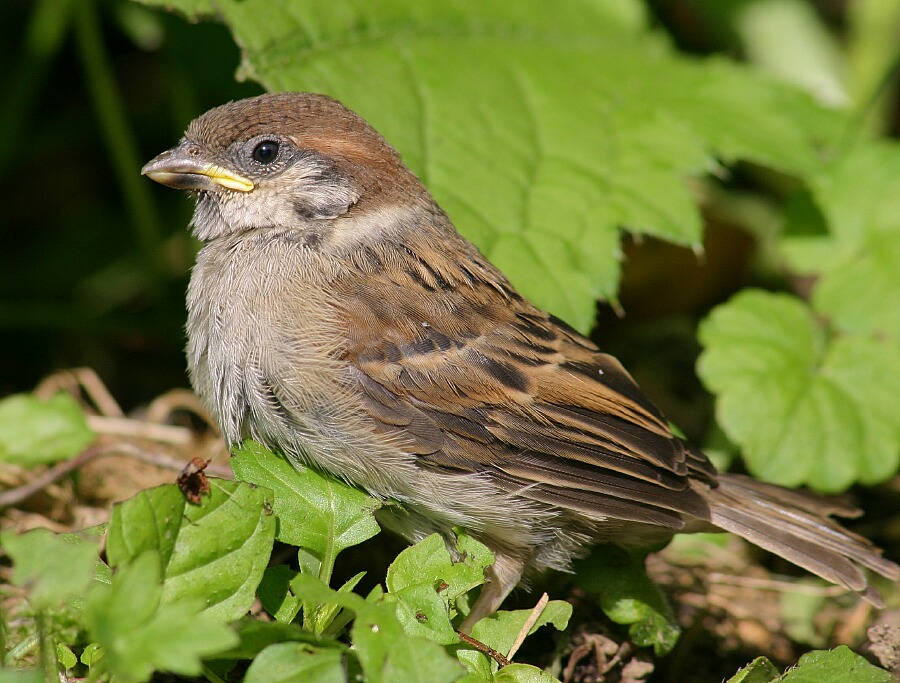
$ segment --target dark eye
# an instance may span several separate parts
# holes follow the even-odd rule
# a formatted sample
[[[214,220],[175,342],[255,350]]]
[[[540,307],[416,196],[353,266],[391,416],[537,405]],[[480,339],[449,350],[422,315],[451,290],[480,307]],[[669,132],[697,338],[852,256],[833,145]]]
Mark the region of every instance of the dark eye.
[[[252,155],[254,160],[262,164],[268,164],[275,160],[278,154],[279,148],[279,143],[274,141],[261,141],[254,149]]]

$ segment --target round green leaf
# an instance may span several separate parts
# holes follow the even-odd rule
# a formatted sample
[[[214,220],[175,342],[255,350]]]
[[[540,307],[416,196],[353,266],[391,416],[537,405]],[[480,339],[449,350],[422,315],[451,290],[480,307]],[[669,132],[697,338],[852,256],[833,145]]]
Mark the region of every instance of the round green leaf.
[[[895,417],[900,413],[900,349],[888,341],[850,334],[829,338],[804,303],[789,296],[747,290],[718,308],[701,324],[700,339],[705,349],[698,362],[698,371],[706,386],[717,395],[717,419],[729,437],[741,447],[750,471],[764,480],[789,486],[806,484],[825,492],[838,492],[856,482],[875,483],[892,475],[900,463],[900,424]]]

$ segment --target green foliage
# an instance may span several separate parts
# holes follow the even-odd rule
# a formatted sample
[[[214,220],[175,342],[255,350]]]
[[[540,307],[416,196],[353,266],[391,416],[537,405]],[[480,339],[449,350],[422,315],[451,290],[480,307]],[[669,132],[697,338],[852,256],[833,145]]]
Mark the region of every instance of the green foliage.
[[[8,531],[0,535],[0,544],[7,555],[13,560],[15,567],[12,579],[14,585],[27,587],[30,604],[37,610],[45,610],[62,606],[64,601],[84,592],[93,575],[97,549],[95,544],[78,538],[58,536],[45,529],[37,529],[18,536]]]
[[[119,568],[110,587],[97,584],[88,596],[83,615],[85,625],[104,652],[100,665],[124,683],[147,681],[156,670],[197,676],[202,670],[201,659],[236,644],[237,639],[228,628],[203,616],[203,600],[192,599],[176,602],[164,602],[159,553],[150,549]]]
[[[661,34],[650,31],[642,4],[571,0],[555,3],[552,13],[540,0],[462,4],[390,0],[344,2],[338,12],[330,0],[318,0],[297,5],[256,0],[226,0],[212,5],[198,0],[168,0],[163,4],[193,17],[214,13],[229,26],[245,52],[241,72],[272,90],[314,90],[334,95],[372,122],[402,153],[466,236],[472,238],[527,296],[585,332],[591,326],[596,297],[615,298],[619,272],[619,232],[622,227],[694,246],[700,242],[702,220],[685,179],[717,167],[718,159],[748,159],[794,173],[808,173],[817,166],[817,145],[836,139],[840,119],[797,92],[724,61],[697,62],[680,57]]]
[[[482,544],[460,531],[452,550],[437,534],[402,552],[388,568],[385,584],[364,597],[352,591],[362,573],[335,590],[322,577],[331,575],[338,552],[369,539],[376,530],[374,501],[354,488],[290,462],[249,441],[235,455],[236,470],[251,483],[210,479],[210,493],[197,505],[188,502],[172,484],[144,491],[114,507],[106,536],[106,563],[99,572],[94,543],[39,530],[20,536],[3,534],[3,547],[14,563],[14,583],[28,588],[31,606],[52,621],[50,610],[69,600],[81,633],[71,642],[54,644],[54,655],[66,669],[88,665],[126,683],[146,681],[158,670],[192,677],[217,667],[225,673],[239,660],[252,660],[244,680],[342,680],[347,667],[358,670],[367,682],[403,680],[448,683],[468,674],[472,681],[494,681],[496,663],[460,644],[452,619],[461,619],[457,602],[484,583],[484,571],[494,558]],[[527,619],[528,611],[501,613],[477,625],[475,634],[491,647],[507,652]],[[297,541],[300,573],[286,567],[266,568],[278,527],[281,542]],[[565,602],[550,602],[530,631],[548,624],[564,629],[572,608]],[[279,621],[274,623],[253,622],[245,617],[257,593]],[[546,680],[537,668],[518,666],[495,680]],[[305,502],[302,508],[292,503],[294,495]]]
[[[311,469],[290,462],[282,455],[273,453],[253,441],[247,441],[235,450],[232,465],[236,477],[251,482],[262,483],[273,490],[273,510],[282,521],[278,528],[277,540],[302,548],[301,565],[305,570],[318,574],[327,583],[337,555],[343,550],[362,542],[378,533],[379,528],[372,514],[380,505],[377,501],[364,493],[333,478],[324,476]]]
[[[601,608],[614,622],[629,625],[629,637],[637,644],[653,648],[657,654],[665,654],[673,648],[680,634],[680,629],[666,600],[659,588],[647,575],[644,566],[647,552],[636,552],[608,545],[599,545],[593,549],[591,555],[576,565],[577,582],[581,587],[599,596]]]
[[[900,347],[890,341],[859,334],[830,335],[803,301],[786,295],[747,290],[713,311],[700,327],[700,339],[706,348],[697,366],[701,377],[718,396],[717,419],[732,439],[741,446],[750,470],[767,481],[793,486],[807,483],[823,491],[840,491],[857,481],[875,483],[895,474],[900,456],[900,397],[895,388],[900,385]]]
[[[752,471],[766,480],[836,492],[858,482],[874,484],[896,473],[900,456],[900,201],[900,145],[866,140],[849,114],[823,107],[802,91],[728,60],[687,58],[638,0],[537,2],[425,3],[408,0],[307,0],[143,0],[144,4],[177,9],[192,19],[215,16],[231,30],[244,55],[240,73],[271,90],[315,90],[334,95],[365,116],[395,145],[464,232],[532,299],[586,332],[592,326],[595,298],[617,299],[623,229],[698,248],[703,224],[696,177],[727,179],[734,161],[746,161],[783,225],[761,246],[784,259],[765,278],[776,289],[791,290],[799,274],[812,286],[785,294],[746,290],[718,308],[701,324],[701,378],[716,395],[719,426],[741,448]],[[0,682],[25,683],[55,677],[53,660],[94,680],[143,681],[156,671],[223,679],[249,662],[245,681],[323,680],[552,681],[552,675],[520,662],[504,667],[458,641],[454,629],[492,558],[488,550],[461,531],[455,541],[429,537],[396,557],[381,585],[364,596],[356,592],[362,572],[335,589],[330,582],[339,553],[379,533],[374,513],[380,501],[248,442],[232,461],[240,483],[216,481],[200,506],[188,504],[174,486],[151,489],[114,508],[106,539],[107,566],[91,544],[38,532],[1,538],[17,585],[25,588],[34,610],[45,672],[0,670]],[[111,202],[109,223],[117,229],[130,213],[136,252],[105,262],[82,244],[113,244],[85,217],[77,246],[95,272],[72,290],[102,311],[156,298],[165,283],[162,252],[179,254],[167,267],[182,274],[191,251],[184,236],[166,242],[147,190],[134,173],[136,152],[102,52],[94,3],[40,2],[15,83],[26,85],[64,40],[71,20],[128,209]],[[643,556],[605,547],[578,567],[577,583],[598,595],[601,608],[639,644],[667,652],[679,634],[670,609],[643,569]],[[0,401],[0,460],[27,466],[72,458],[94,438],[73,400],[16,396]],[[844,648],[809,654],[784,675],[760,658],[731,678],[734,683],[885,682],[890,677]],[[766,26],[764,2],[734,21],[751,58],[802,83],[775,55],[786,46]],[[473,636],[505,654],[530,615],[528,610],[499,613],[475,625]],[[821,75],[834,52],[812,13],[785,6],[794,36],[814,36],[804,55]],[[156,13],[123,12],[127,34],[143,44],[165,35]],[[565,629],[572,607],[554,600],[533,625]],[[296,548],[296,565],[266,567],[275,539]],[[174,78],[179,125],[200,110]],[[73,249],[68,237],[54,241],[45,274]],[[0,158],[28,178],[27,156],[44,161],[49,154],[10,155]],[[276,622],[260,622],[245,616],[257,596]],[[881,41],[877,62],[889,65],[897,56],[896,41]],[[870,70],[856,116],[885,73]],[[82,329],[84,315],[57,314],[52,324]],[[9,130],[24,130],[25,117],[3,109]],[[55,162],[54,190],[76,174]],[[77,634],[57,639],[63,618],[76,620]],[[208,63],[191,52],[184,62],[197,72]],[[99,182],[105,194],[94,203],[110,205],[109,182]],[[160,329],[179,340],[179,320]],[[131,320],[113,327],[118,335],[131,334]],[[48,136],[53,155],[59,154],[59,136]],[[1,312],[8,326],[16,301]],[[793,630],[809,634],[808,619]],[[18,136],[36,145],[42,136]]]
[[[0,461],[30,466],[69,459],[75,456],[94,439],[94,434],[88,426],[83,413],[72,396],[65,393],[60,393],[47,400],[41,400],[29,394],[17,394],[0,400]]]
[[[871,664],[845,646],[841,646],[829,651],[813,651],[801,657],[797,666],[782,674],[764,657],[758,658],[730,678],[727,683],[821,683],[825,681],[829,683],[889,683],[894,680],[890,673]]]
[[[250,607],[268,561],[275,535],[276,519],[271,510],[272,495],[268,490],[236,482],[213,480],[209,497],[199,506],[188,503],[176,486],[168,485],[144,491],[128,501],[113,508],[107,545],[107,556],[111,567],[124,566],[152,550],[158,560],[163,581],[163,603],[179,603],[193,600],[202,605],[203,616],[211,621],[230,622],[244,615]]]

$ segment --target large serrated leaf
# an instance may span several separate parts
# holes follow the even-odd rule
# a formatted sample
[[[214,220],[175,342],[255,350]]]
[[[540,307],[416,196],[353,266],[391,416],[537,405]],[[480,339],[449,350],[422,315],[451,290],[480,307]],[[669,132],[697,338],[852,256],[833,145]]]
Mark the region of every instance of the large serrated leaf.
[[[372,122],[401,152],[466,236],[474,240],[527,296],[584,331],[592,325],[595,297],[614,298],[619,277],[619,229],[652,233],[683,244],[700,244],[701,218],[685,179],[716,167],[716,159],[744,158],[802,175],[817,166],[820,144],[837,138],[839,117],[817,106],[805,95],[724,60],[696,61],[677,56],[660,35],[649,31],[641,3],[564,0],[548,5],[540,0],[428,3],[411,0],[347,0],[337,10],[332,0],[217,0],[143,0],[181,10],[190,17],[213,13],[230,27],[243,52],[242,73],[272,90],[313,90],[336,96]]]
[[[717,395],[717,419],[730,438],[741,446],[750,471],[764,480],[789,486],[806,484],[825,492],[839,492],[855,482],[876,483],[895,473],[900,459],[900,425],[895,417],[900,413],[900,350],[890,342],[853,334],[829,339],[804,302],[788,296],[747,290],[713,311],[700,327],[700,337],[705,349],[698,362],[698,371],[705,384]]]

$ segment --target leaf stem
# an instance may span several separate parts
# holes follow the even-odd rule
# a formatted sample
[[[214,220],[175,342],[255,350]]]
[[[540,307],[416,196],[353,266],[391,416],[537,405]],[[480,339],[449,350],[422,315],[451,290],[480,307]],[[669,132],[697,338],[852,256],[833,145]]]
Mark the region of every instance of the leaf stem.
[[[40,665],[45,683],[59,683],[59,678],[55,642],[53,636],[48,627],[46,610],[39,610],[36,614],[37,633],[39,642],[39,657]]]

